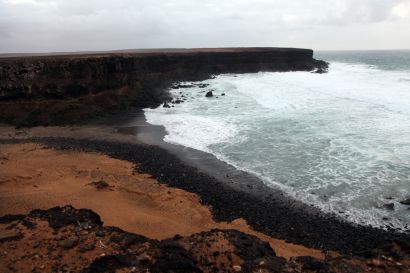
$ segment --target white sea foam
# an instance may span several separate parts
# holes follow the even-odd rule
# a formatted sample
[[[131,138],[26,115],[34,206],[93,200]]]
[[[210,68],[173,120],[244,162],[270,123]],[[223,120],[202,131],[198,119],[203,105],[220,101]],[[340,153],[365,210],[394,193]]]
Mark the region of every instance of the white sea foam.
[[[382,226],[388,223],[404,230],[410,223],[410,212],[399,201],[410,196],[410,82],[402,80],[410,77],[410,71],[383,71],[371,66],[339,63],[332,63],[328,74],[315,74],[306,72],[266,73],[236,75],[222,75],[204,82],[210,85],[205,88],[197,87],[170,91],[176,97],[184,94],[189,100],[172,108],[145,109],[145,113],[149,123],[165,126],[167,133],[165,141],[186,146],[211,153],[238,168],[255,174],[268,184],[282,189],[292,196],[331,212],[341,213],[348,219],[358,223]],[[391,202],[395,204],[395,211],[386,210],[383,205]],[[203,93],[210,90],[218,97],[206,98]]]
[[[202,116],[198,116],[187,114],[176,114],[170,115],[163,112],[159,113],[154,110],[146,110],[147,121],[152,124],[164,125],[168,133],[163,140],[173,144],[177,144],[207,152],[213,152],[208,147],[213,144],[228,142],[232,138],[238,133],[235,127],[231,124],[225,122]]]

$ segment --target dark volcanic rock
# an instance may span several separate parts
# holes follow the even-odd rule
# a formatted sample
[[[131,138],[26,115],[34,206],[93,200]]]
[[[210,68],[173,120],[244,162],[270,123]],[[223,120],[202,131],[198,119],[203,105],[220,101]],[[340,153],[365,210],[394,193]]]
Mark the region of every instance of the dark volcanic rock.
[[[186,88],[190,88],[195,87],[195,85],[189,84],[178,84],[176,85],[175,85],[171,88],[175,89]]]
[[[197,86],[200,88],[204,88],[210,85],[208,84],[198,84]]]
[[[318,69],[313,72],[319,74],[327,73],[327,67],[319,67]]]
[[[238,265],[234,265],[233,256],[241,259],[242,272],[252,272],[265,269],[271,272],[282,272],[287,267],[285,258],[276,257],[275,253],[268,244],[253,236],[234,230],[212,230],[191,235],[186,237],[178,236],[160,241],[150,239],[140,235],[126,232],[114,227],[105,227],[98,225],[91,228],[80,238],[76,235],[79,227],[77,223],[68,221],[59,223],[61,230],[54,230],[55,236],[66,237],[59,240],[49,240],[50,229],[54,229],[50,225],[48,230],[43,227],[38,229],[22,231],[28,236],[16,238],[13,242],[0,240],[0,249],[1,253],[28,248],[35,245],[35,255],[24,255],[15,260],[12,251],[9,256],[2,257],[0,271],[12,266],[16,272],[28,272],[23,268],[37,266],[39,258],[43,264],[40,269],[44,272],[58,271],[71,272],[116,272],[120,270],[127,272],[188,273],[207,272],[233,272]],[[95,222],[94,213],[84,213],[84,210],[77,210],[70,206],[54,208],[50,210],[37,210],[24,217],[26,220],[36,222],[41,226],[41,221],[47,221],[51,224],[50,217],[44,217],[52,214],[54,218],[60,218],[77,216],[76,220],[91,223]],[[8,217],[7,221],[14,223],[23,220],[19,217]],[[96,233],[104,230],[104,235],[97,240],[100,246],[96,247]],[[221,250],[216,255],[215,247]],[[37,241],[31,240],[34,234]],[[85,251],[88,258],[83,258]],[[4,220],[1,216],[0,220]]]
[[[410,198],[400,201],[401,204],[410,206]]]
[[[51,227],[57,229],[67,225],[80,223],[87,226],[93,227],[102,225],[102,221],[98,215],[92,211],[87,209],[83,209],[77,210],[70,206],[66,206],[64,207],[55,207],[48,210],[34,210],[30,212],[30,216],[39,218],[44,219],[48,221]]]
[[[212,91],[208,91],[205,96],[206,97],[213,97],[213,92]]]
[[[103,180],[98,180],[100,181],[91,182],[90,185],[93,185],[96,189],[100,190],[108,188],[110,186],[107,182]]]
[[[386,203],[388,204],[384,204],[383,207],[388,210],[394,210],[395,208],[395,207],[394,203]]]
[[[68,249],[72,248],[77,245],[79,241],[78,237],[74,236],[71,236],[69,237],[64,240],[60,242],[60,246],[64,247],[64,248]]]
[[[321,261],[309,256],[301,256],[296,258],[296,260],[302,264],[303,264],[302,269],[303,271],[307,271],[307,270],[316,272],[324,269],[325,268],[325,264]]]
[[[226,48],[220,49],[173,50],[158,52],[143,51],[56,56],[4,57],[0,59],[0,122],[28,126],[72,123],[81,121],[85,118],[105,113],[108,111],[130,107],[148,107],[157,106],[170,98],[166,90],[176,82],[203,80],[222,73],[248,73],[262,71],[310,71],[327,67],[327,63],[313,59],[313,51],[308,49],[270,48]],[[177,84],[174,88],[188,88],[196,85]]]

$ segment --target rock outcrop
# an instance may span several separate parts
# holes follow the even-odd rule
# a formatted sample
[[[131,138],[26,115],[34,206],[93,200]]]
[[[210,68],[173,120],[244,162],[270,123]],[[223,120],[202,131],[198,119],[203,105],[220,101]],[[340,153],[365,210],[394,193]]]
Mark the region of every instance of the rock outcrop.
[[[88,209],[76,209],[70,206],[52,208],[47,210],[33,210],[27,215],[6,215],[0,217],[0,272],[150,272],[282,272],[318,272],[341,273],[350,272],[354,273],[365,272],[409,272],[409,252],[405,245],[400,245],[394,242],[384,245],[382,249],[375,250],[374,254],[367,258],[342,255],[327,255],[323,261],[307,256],[292,257],[289,261],[282,257],[278,257],[269,244],[253,236],[234,230],[220,230],[216,229],[187,236],[174,235],[174,237],[162,240],[154,240],[141,235],[124,231],[116,227],[104,227],[99,215]]]
[[[76,122],[90,116],[110,110],[123,109],[130,106],[143,107],[157,106],[167,98],[166,88],[177,82],[203,80],[219,73],[246,73],[262,71],[300,71],[327,70],[327,63],[313,59],[313,51],[308,49],[270,48],[225,48],[218,49],[130,51],[124,52],[38,56],[14,56],[0,57],[0,122],[27,126],[41,124],[60,124]]]

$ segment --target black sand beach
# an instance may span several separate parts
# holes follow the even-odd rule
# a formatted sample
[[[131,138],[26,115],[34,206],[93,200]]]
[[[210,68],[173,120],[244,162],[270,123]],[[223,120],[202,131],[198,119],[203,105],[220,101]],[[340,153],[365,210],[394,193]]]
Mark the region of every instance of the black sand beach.
[[[46,137],[34,138],[23,140],[2,140],[1,143],[35,142],[43,143],[52,148],[64,150],[95,151],[123,160],[138,164],[140,171],[149,173],[160,182],[170,186],[182,189],[199,195],[202,203],[211,206],[214,218],[218,221],[232,221],[238,218],[243,218],[256,230],[271,236],[295,243],[324,250],[370,257],[372,250],[381,248],[392,241],[398,242],[404,246],[409,247],[410,238],[408,234],[396,232],[395,230],[384,230],[348,223],[336,215],[326,214],[315,208],[304,204],[287,196],[282,192],[264,185],[262,181],[250,174],[236,170],[231,166],[220,161],[211,155],[191,149],[162,142],[164,132],[163,128],[146,124],[140,115],[139,125],[132,128],[125,126],[116,127],[120,134],[134,134],[142,144],[101,141],[90,138],[78,139]],[[149,140],[150,144],[143,144],[144,140]]]

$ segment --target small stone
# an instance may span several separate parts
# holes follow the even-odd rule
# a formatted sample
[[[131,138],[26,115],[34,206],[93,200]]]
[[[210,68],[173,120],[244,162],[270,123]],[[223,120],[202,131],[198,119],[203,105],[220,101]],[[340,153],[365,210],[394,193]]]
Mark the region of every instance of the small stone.
[[[101,237],[105,236],[105,235],[104,231],[100,230],[97,230],[99,231],[95,231],[97,232],[95,233],[97,237]]]
[[[172,238],[175,240],[179,240],[183,238],[181,235],[177,234]]]
[[[400,201],[401,204],[410,206],[410,198]]]
[[[380,260],[376,259],[372,259],[371,262],[371,264],[377,267],[381,265],[381,264]]]
[[[389,210],[394,210],[395,206],[394,203],[386,203],[388,204],[384,204],[383,207]]]
[[[95,242],[89,242],[91,243],[87,243],[79,246],[78,249],[79,252],[85,252],[90,251],[94,249],[95,249]]]
[[[78,237],[72,236],[60,242],[60,246],[61,246],[68,249],[75,247],[78,243]]]
[[[235,265],[234,264],[233,269],[235,272],[239,272],[243,269],[242,268],[240,265]]]
[[[91,184],[89,185],[94,185],[97,190],[101,190],[109,187],[110,186],[107,182],[103,180],[99,180],[99,181],[89,183]]]
[[[152,259],[150,256],[145,253],[143,253],[137,257],[137,259],[141,264],[145,265],[149,264]]]
[[[213,92],[212,91],[208,91],[205,96],[208,97],[213,97]]]

